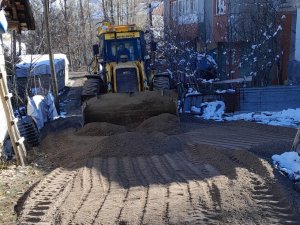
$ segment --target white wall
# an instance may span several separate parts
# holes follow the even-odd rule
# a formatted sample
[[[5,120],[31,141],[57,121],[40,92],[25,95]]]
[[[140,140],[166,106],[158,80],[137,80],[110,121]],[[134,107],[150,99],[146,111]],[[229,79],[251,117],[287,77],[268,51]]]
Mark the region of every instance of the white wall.
[[[3,143],[7,135],[7,122],[3,107],[4,104],[1,99],[0,102],[0,148],[2,148]],[[6,76],[5,63],[2,46],[2,43],[0,43],[0,68],[2,75],[6,82]]]
[[[12,49],[12,35],[9,33],[4,33],[6,34],[2,34],[2,39],[4,46],[4,48],[8,50],[9,53],[11,53]],[[22,42],[21,43],[21,55],[25,55],[26,53],[26,44]],[[16,40],[16,52],[18,55],[20,45],[19,44],[18,40]]]
[[[296,27],[295,46],[295,60],[300,61],[300,8],[297,8],[297,12]]]

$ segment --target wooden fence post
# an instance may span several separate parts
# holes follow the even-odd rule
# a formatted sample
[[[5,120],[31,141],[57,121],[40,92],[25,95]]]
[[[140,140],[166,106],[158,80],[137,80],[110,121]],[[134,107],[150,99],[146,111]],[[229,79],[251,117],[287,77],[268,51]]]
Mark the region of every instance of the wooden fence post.
[[[300,153],[300,124],[299,127],[293,143],[292,150],[293,151],[297,151],[299,155]]]

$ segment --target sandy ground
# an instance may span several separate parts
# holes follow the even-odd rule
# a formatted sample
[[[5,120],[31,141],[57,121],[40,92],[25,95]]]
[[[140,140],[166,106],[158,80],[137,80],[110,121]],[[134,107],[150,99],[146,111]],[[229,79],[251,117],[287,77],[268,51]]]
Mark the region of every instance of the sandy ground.
[[[35,163],[35,165],[31,165],[24,167],[18,167],[14,165],[11,165],[5,168],[0,168],[0,224],[10,225],[11,224],[16,224],[16,218],[17,214],[16,213],[18,202],[20,199],[22,202],[22,197],[26,196],[26,192],[37,182],[42,178],[45,174],[44,170],[40,169]]]
[[[54,169],[20,199],[16,207],[18,216],[17,223],[22,224],[300,224],[299,218],[300,199],[298,194],[290,188],[290,182],[273,169],[269,161],[272,154],[283,152],[290,147],[296,130],[287,128],[273,127],[246,122],[207,122],[187,117],[178,118],[167,113],[145,121],[136,127],[111,125],[107,123],[94,123],[80,129],[80,117],[77,116],[54,122],[45,129],[44,138],[39,149],[47,156],[46,160]]]

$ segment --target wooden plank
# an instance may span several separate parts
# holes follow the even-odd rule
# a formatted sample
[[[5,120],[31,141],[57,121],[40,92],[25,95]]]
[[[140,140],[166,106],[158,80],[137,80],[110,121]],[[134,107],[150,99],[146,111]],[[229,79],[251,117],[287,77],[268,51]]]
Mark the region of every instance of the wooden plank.
[[[298,152],[299,155],[300,153],[300,124],[299,127],[293,143],[292,150]]]
[[[24,145],[18,129],[17,124],[13,122],[15,119],[13,112],[13,110],[10,99],[10,94],[9,94],[7,86],[2,73],[0,73],[0,97],[2,101],[5,114],[6,118],[8,133],[17,159],[17,163],[20,165],[24,166],[26,163],[26,149]]]

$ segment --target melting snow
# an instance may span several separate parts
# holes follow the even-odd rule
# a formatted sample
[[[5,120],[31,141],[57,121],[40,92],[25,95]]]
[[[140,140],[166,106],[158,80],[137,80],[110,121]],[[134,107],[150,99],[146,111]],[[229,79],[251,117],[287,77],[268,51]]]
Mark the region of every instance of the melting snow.
[[[203,113],[202,117],[205,119],[210,119],[222,121],[222,117],[225,111],[225,103],[221,101],[216,101],[214,102],[204,103],[200,106],[204,107]]]
[[[289,109],[278,112],[267,112],[253,113],[255,112],[235,115],[223,118],[226,120],[229,121],[243,120],[248,121],[253,121],[264,124],[275,126],[281,126],[294,127],[296,128],[300,122],[300,108],[296,109]]]
[[[191,112],[199,114],[203,114],[201,116],[197,116],[204,119],[209,120],[223,121],[222,117],[225,111],[225,103],[221,101],[216,101],[214,102],[206,102],[201,104],[201,108],[195,107],[196,106],[191,107]]]
[[[296,181],[300,180],[300,158],[297,152],[286,152],[280,155],[273,155],[272,158],[274,166],[283,172],[288,175],[291,180]]]

